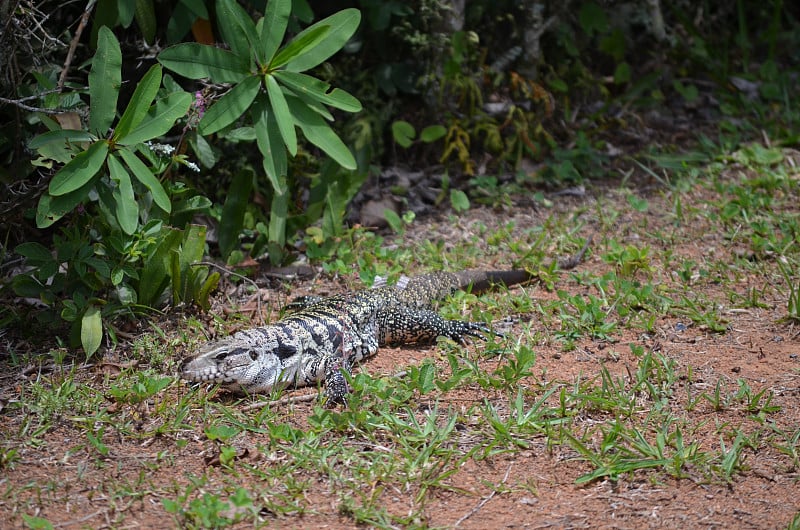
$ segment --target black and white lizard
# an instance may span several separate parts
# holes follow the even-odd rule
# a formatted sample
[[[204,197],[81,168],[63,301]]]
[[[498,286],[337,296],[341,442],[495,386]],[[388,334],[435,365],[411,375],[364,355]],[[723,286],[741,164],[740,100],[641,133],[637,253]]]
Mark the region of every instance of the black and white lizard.
[[[327,400],[331,403],[344,403],[349,387],[342,372],[349,371],[354,364],[374,354],[383,345],[432,344],[440,335],[462,343],[469,336],[484,338],[484,334],[496,333],[481,323],[445,319],[432,310],[432,303],[447,296],[457,290],[469,288],[476,294],[497,285],[511,286],[532,280],[534,276],[523,270],[492,271],[435,272],[403,280],[395,286],[384,286],[321,298],[308,298],[299,303],[300,308],[270,325],[241,331],[208,346],[182,366],[182,377],[190,382],[216,383],[231,391],[241,393],[263,393],[288,386],[305,386],[325,382]],[[581,261],[590,242],[590,237],[577,255],[557,262],[561,269],[573,268]]]

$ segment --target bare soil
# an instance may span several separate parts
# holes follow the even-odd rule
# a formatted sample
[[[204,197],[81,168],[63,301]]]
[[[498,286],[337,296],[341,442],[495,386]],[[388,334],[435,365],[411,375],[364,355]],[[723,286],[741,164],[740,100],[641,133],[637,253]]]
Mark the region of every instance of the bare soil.
[[[681,376],[676,403],[713,390],[720,380],[727,396],[742,379],[756,392],[767,391],[780,411],[759,420],[738,404],[719,410],[703,399],[687,414],[697,428],[684,436],[699,441],[701,450],[716,450],[733,442],[719,434],[731,426],[750,434],[770,424],[789,433],[800,429],[800,328],[786,321],[786,292],[772,284],[777,277],[735,267],[741,249],[704,215],[696,215],[680,226],[673,223],[669,194],[650,193],[648,212],[635,212],[626,203],[624,194],[611,189],[591,191],[585,197],[557,197],[553,209],[518,208],[508,211],[476,207],[452,221],[448,215],[416,222],[405,236],[406,245],[428,240],[445,240],[447,248],[465,243],[479,222],[493,228],[513,220],[517,231],[540,224],[556,213],[587,225],[581,231],[588,235],[600,210],[622,211],[609,232],[599,234],[586,262],[578,267],[579,273],[597,277],[614,268],[601,259],[609,238],[654,247],[656,256],[664,251],[699,264],[729,259],[731,269],[695,279],[690,291],[716,301],[729,329],[719,334],[675,315],[660,315],[651,333],[621,327],[613,342],[581,338],[570,352],[556,339],[536,345],[535,377],[522,383],[534,386],[544,379],[572,384],[577,380],[596,378],[603,366],[615,377],[628,379],[638,363],[627,344],[637,344],[673,359]],[[433,488],[424,493],[423,508],[414,526],[478,528],[785,528],[800,512],[800,474],[793,460],[772,443],[758,443],[744,449],[743,469],[728,483],[689,469],[685,479],[645,470],[631,472],[615,480],[597,480],[580,486],[574,481],[593,468],[566,444],[552,445],[543,437],[530,440],[529,447],[482,459],[469,459],[446,481],[450,488]],[[20,460],[0,477],[0,527],[23,527],[22,513],[45,518],[60,528],[166,528],[176,524],[161,504],[163,495],[177,496],[195,475],[208,477],[201,491],[212,491],[224,472],[214,463],[214,447],[204,437],[201,411],[192,411],[185,421],[196,428],[181,434],[187,445],[178,450],[172,435],[141,440],[131,436],[105,436],[109,454],[101,459],[88,447],[77,418],[65,416],[35,444],[36,432],[26,432],[26,417],[10,406],[39,375],[7,364],[3,369],[0,429],[6,446],[28,439],[18,447]],[[301,502],[303,513],[260,516],[264,526],[282,528],[349,528],[355,526],[353,518],[342,510],[335,485],[324,474],[309,470],[299,477],[307,481]],[[359,368],[373,374],[393,374],[432,356],[444,367],[448,365],[435,349],[386,348]],[[390,484],[363,483],[364,495],[374,494],[389,513],[401,516],[415,511],[417,491],[401,491]],[[248,433],[239,443],[242,461],[257,468],[275,465],[274,456],[252,449],[269,441],[266,434]],[[720,197],[700,185],[681,195],[684,210],[701,212]],[[493,397],[475,389],[445,395],[448,405],[465,408]],[[284,404],[286,421],[303,428],[314,405],[305,401]],[[738,309],[730,300],[731,287],[744,297],[755,287],[766,307]],[[149,422],[148,409],[162,400],[179,399],[187,388],[175,384],[138,412],[143,427]],[[78,379],[101,383],[106,367],[101,363],[79,369]],[[297,284],[294,294],[341,289],[319,280]],[[654,270],[646,281],[676,286],[673,270]],[[564,274],[557,287],[578,295],[589,291]],[[541,300],[556,300],[556,294],[538,286],[525,288]],[[163,323],[171,340],[178,340],[185,330]],[[587,429],[606,418],[600,413],[583,419]],[[249,474],[242,474],[242,486],[259,490]],[[416,405],[423,408],[439,398],[422,396]],[[291,396],[316,392],[302,389],[286,393]],[[504,265],[501,256],[487,266]],[[124,363],[125,347],[115,353]],[[486,358],[487,367],[502,360]],[[525,323],[531,316],[513,315]],[[467,437],[459,442],[467,448],[471,442]]]

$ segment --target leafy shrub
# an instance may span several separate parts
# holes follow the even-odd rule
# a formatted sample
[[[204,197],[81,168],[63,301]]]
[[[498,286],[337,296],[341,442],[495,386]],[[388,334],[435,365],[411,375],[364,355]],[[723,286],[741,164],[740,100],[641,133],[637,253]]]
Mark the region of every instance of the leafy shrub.
[[[209,107],[199,123],[199,133],[209,135],[232,128],[240,119],[244,119],[252,130],[263,161],[263,168],[272,190],[269,225],[267,235],[271,260],[276,263],[282,260],[289,212],[288,153],[294,157],[299,150],[295,127],[299,128],[308,141],[323,151],[345,169],[356,170],[355,159],[347,147],[327,123],[334,119],[327,106],[351,113],[362,110],[359,101],[341,89],[331,89],[329,84],[303,73],[325,61],[345,44],[359,26],[360,12],[355,9],[344,9],[303,30],[281,49],[292,6],[292,0],[271,0],[267,5],[265,16],[255,21],[233,0],[217,0],[218,27],[230,50],[196,43],[181,43],[162,51],[158,57],[160,63],[178,74],[191,79],[209,79],[216,83],[232,84],[232,88]]]
[[[187,164],[185,157],[175,156],[164,163],[157,154],[158,148],[151,142],[167,133],[189,110],[193,97],[181,89],[162,89],[162,66],[154,65],[140,81],[119,120],[115,120],[121,77],[122,58],[118,40],[108,28],[102,27],[98,34],[98,46],[89,76],[89,125],[82,130],[63,129],[54,121],[44,121],[52,130],[33,139],[29,145],[39,153],[38,163],[64,163],[63,167],[55,173],[39,202],[35,221],[39,228],[47,228],[74,211],[71,221],[53,241],[54,252],[34,241],[17,245],[16,252],[26,257],[32,271],[14,278],[13,287],[17,295],[37,298],[58,312],[63,320],[73,323],[73,343],[81,343],[88,357],[100,347],[104,320],[119,314],[157,305],[168,285],[172,284],[173,303],[196,302],[204,306],[219,277],[217,273],[209,275],[207,269],[193,269],[190,264],[203,258],[205,246],[205,227],[190,226],[184,231],[167,226],[173,207],[173,199],[154,173],[168,169],[174,161]],[[182,215],[208,206],[208,200],[179,200]]]

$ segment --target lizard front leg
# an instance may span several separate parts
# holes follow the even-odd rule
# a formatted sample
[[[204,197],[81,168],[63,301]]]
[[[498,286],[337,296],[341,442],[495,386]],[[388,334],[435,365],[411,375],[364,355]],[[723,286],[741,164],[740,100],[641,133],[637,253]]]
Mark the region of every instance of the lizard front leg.
[[[382,311],[378,314],[379,330],[379,341],[380,345],[427,344],[433,344],[438,336],[443,336],[462,343],[470,336],[483,339],[488,334],[500,335],[483,324],[458,320],[448,320],[433,311],[426,309],[416,309],[403,306],[394,306]]]

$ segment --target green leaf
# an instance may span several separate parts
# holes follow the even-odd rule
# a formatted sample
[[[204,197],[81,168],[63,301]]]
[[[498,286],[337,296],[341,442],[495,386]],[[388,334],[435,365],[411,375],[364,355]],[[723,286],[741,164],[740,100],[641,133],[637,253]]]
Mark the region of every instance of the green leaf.
[[[86,150],[77,155],[54,175],[49,186],[49,193],[54,196],[60,196],[74,191],[83,186],[93,178],[98,172],[102,166],[106,158],[108,151],[108,145],[107,141],[103,140],[94,143]]]
[[[300,127],[305,137],[313,144],[321,149],[343,167],[347,169],[356,169],[357,165],[350,151],[336,134],[320,116],[299,99],[295,97],[289,97],[287,100],[296,124]]]
[[[16,246],[14,250],[15,253],[25,257],[28,265],[36,265],[48,262],[55,261],[50,251],[40,243],[34,242],[27,242]]]
[[[184,272],[188,271],[192,264],[202,261],[205,252],[206,236],[206,226],[198,224],[189,224],[184,231],[181,247],[181,268]]]
[[[203,45],[196,43],[182,43],[170,47],[162,51],[158,57],[158,61],[167,68],[185,77],[192,79],[208,78],[218,83],[237,83],[250,74],[250,60],[238,56],[232,52],[211,46]]]
[[[15,274],[11,280],[11,285],[14,292],[17,296],[28,298],[41,298],[43,293],[48,288],[35,278],[27,274]]]
[[[362,16],[358,9],[350,8],[338,12],[316,23],[299,34],[295,39],[299,39],[304,33],[313,31],[318,26],[329,26],[330,30],[323,40],[312,50],[287,63],[286,70],[297,72],[305,71],[319,65],[341,49],[355,32],[358,28]]]
[[[179,0],[174,6],[170,19],[167,24],[166,37],[167,44],[172,44],[181,40],[186,34],[198,18],[209,20],[208,12],[203,0]]]
[[[622,62],[617,65],[614,74],[614,80],[615,84],[623,84],[629,82],[632,74],[630,66],[627,62]]]
[[[252,111],[255,128],[257,144],[262,156],[264,170],[275,192],[282,195],[286,190],[286,176],[288,172],[288,163],[286,151],[277,122],[265,95],[261,94],[255,101]]]
[[[393,136],[395,142],[402,147],[407,148],[411,146],[416,135],[416,132],[414,128],[409,122],[401,120],[393,122],[391,128]]]
[[[274,76],[298,95],[305,94],[323,103],[348,112],[358,112],[362,110],[362,106],[358,99],[357,99],[345,91],[338,88],[330,91],[330,84],[310,76],[300,73],[283,70],[274,71]]]
[[[156,30],[156,19],[154,5],[154,0],[135,0],[135,18],[145,42],[151,45],[154,41]],[[128,2],[120,2],[120,4],[124,4]]]
[[[235,0],[218,0],[216,4],[216,21],[224,41],[230,45],[232,51],[240,57],[251,57],[258,48],[259,39],[253,21]],[[264,62],[259,59],[260,64]]]
[[[607,31],[609,26],[608,19],[604,10],[595,3],[590,1],[582,4],[579,13],[579,21],[582,28],[590,37],[594,32],[603,33]]]
[[[23,513],[21,516],[27,526],[32,530],[53,530],[54,526],[46,519],[38,517],[28,515]]]
[[[127,135],[131,130],[139,125],[145,117],[152,103],[156,96],[161,83],[162,73],[162,69],[161,65],[153,65],[148,71],[138,84],[125,111],[119,121],[112,136],[115,141]]]
[[[297,153],[297,141],[293,117],[289,110],[288,104],[280,87],[274,77],[270,75],[266,75],[265,80],[270,103],[278,125],[281,135],[290,154],[294,157]]]
[[[186,92],[175,92],[156,101],[155,105],[151,106],[145,117],[138,126],[125,136],[120,138],[117,143],[123,146],[130,146],[162,136],[170,130],[178,119],[186,115],[193,100],[192,95]]]
[[[126,169],[113,153],[107,159],[110,177],[117,185],[112,192],[112,196],[116,205],[115,216],[123,232],[128,235],[132,235],[138,227],[138,204],[136,201],[130,177]]]
[[[323,41],[330,30],[330,26],[320,25],[316,25],[300,33],[273,57],[269,64],[269,69],[273,70],[285,65],[291,60],[301,57],[312,50]]]
[[[177,305],[183,301],[183,291],[181,288],[183,282],[185,282],[185,276],[182,275],[182,271],[180,265],[180,249],[172,249],[169,255],[169,266],[172,291],[172,301],[173,305]]]
[[[219,272],[212,272],[203,283],[194,300],[200,305],[203,310],[208,311],[210,307],[209,297],[211,292],[218,286],[221,276]]]
[[[292,8],[292,0],[269,0],[267,4],[266,11],[263,19],[259,20],[257,28],[260,38],[260,47],[259,58],[264,57],[266,63],[270,62],[284,38]]]
[[[260,78],[256,76],[249,76],[235,86],[208,109],[199,124],[199,132],[204,135],[212,134],[233,123],[249,108],[259,91],[260,87]]]
[[[420,140],[426,143],[431,143],[436,141],[442,138],[447,134],[447,130],[444,126],[440,125],[432,125],[423,129],[420,135]]]
[[[151,192],[154,202],[163,210],[168,213],[171,211],[171,203],[163,187],[147,166],[141,161],[135,153],[127,148],[118,149],[118,153],[136,178]]]
[[[60,129],[47,132],[39,135],[29,141],[28,146],[30,149],[35,150],[41,147],[55,142],[62,143],[74,143],[89,142],[96,139],[86,131],[80,130]]]
[[[181,230],[170,229],[161,236],[161,243],[148,255],[141,273],[137,291],[139,303],[146,306],[153,306],[159,299],[170,281],[170,274],[169,269],[171,261],[172,250],[179,247],[182,236]]]
[[[243,226],[247,206],[250,202],[253,179],[253,171],[248,169],[241,169],[234,177],[225,199],[219,225],[218,236],[220,253],[223,259],[227,259],[231,252],[238,246],[239,236]]]
[[[462,212],[468,210],[470,207],[470,202],[467,196],[463,191],[453,189],[450,193],[450,198],[451,204],[453,208],[456,212]]]
[[[94,305],[89,305],[81,320],[81,343],[86,355],[87,359],[97,351],[102,341],[103,329],[101,313],[98,307]]]
[[[288,214],[288,206],[289,200],[288,193],[284,194],[274,193],[271,204],[270,217],[268,233],[269,242],[274,246],[283,247],[285,243],[286,235],[286,222]],[[280,256],[273,256],[273,252],[270,252],[270,259],[275,263]]]
[[[105,137],[115,117],[118,94],[121,84],[121,72],[122,58],[119,43],[109,27],[102,26],[98,33],[97,50],[92,60],[92,67],[88,77],[90,101],[89,131],[99,137]]]
[[[36,224],[38,228],[45,228],[50,226],[72,210],[79,204],[86,199],[94,187],[96,181],[99,175],[92,179],[79,189],[67,194],[58,196],[54,196],[48,193],[43,194],[40,198],[36,215]]]

